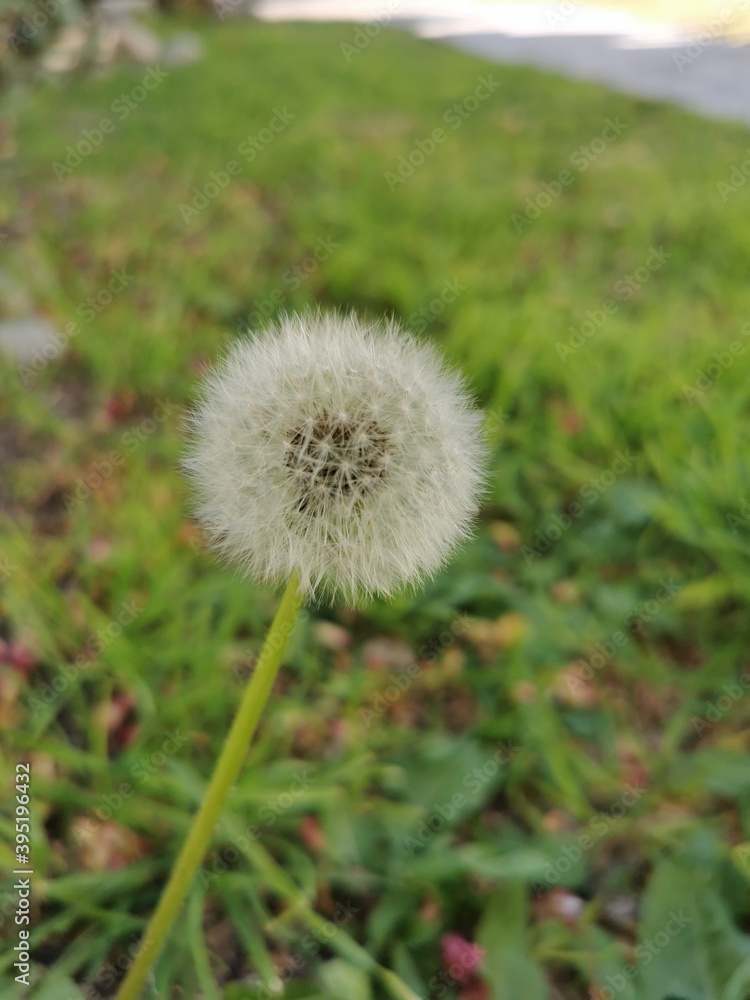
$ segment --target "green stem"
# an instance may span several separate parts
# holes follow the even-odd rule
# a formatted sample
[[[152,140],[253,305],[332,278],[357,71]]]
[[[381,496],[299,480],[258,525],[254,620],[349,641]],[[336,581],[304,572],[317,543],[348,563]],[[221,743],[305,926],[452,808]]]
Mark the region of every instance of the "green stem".
[[[249,742],[254,733],[278,671],[302,601],[298,579],[292,576],[282,598],[236,716],[227,737],[199,811],[194,821],[133,962],[117,995],[117,1000],[138,1000],[149,972],[172,926],[192,880],[209,844],[216,824],[243,764]]]

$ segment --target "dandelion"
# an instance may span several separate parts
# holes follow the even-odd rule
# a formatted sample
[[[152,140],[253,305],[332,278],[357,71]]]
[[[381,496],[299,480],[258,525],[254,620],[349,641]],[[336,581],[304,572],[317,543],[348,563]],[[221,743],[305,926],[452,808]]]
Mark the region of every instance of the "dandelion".
[[[389,595],[406,586],[415,586],[437,571],[469,532],[482,489],[484,456],[479,413],[472,407],[461,377],[445,367],[434,349],[402,331],[395,322],[369,323],[356,317],[318,312],[282,318],[281,322],[234,346],[205,379],[201,400],[191,419],[191,441],[184,465],[196,491],[195,511],[216,551],[253,578],[286,588],[199,811],[119,995],[119,1000],[136,1000],[204,854],[266,702],[302,601],[324,596],[356,603],[375,594]],[[415,1000],[415,994],[397,976],[370,963],[394,998]]]
[[[352,603],[372,594],[388,595],[435,572],[464,537],[475,511],[482,479],[483,451],[479,435],[480,416],[469,404],[460,377],[444,368],[434,349],[405,334],[392,322],[381,325],[334,314],[311,314],[286,318],[252,340],[239,342],[206,380],[202,403],[192,419],[193,444],[185,465],[197,489],[197,514],[217,550],[254,578],[280,586],[296,571],[304,594],[339,596]]]

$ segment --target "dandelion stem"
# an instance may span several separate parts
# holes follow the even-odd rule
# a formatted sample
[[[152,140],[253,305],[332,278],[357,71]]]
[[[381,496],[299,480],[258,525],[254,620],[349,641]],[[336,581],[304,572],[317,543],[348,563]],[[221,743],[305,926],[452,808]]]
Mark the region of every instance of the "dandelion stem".
[[[138,1000],[150,970],[172,926],[192,880],[210,842],[214,829],[243,764],[248,744],[254,733],[276,676],[302,601],[298,578],[293,574],[282,598],[236,716],[228,734],[201,806],[171,873],[163,894],[141,941],[139,949],[117,996],[117,1000]]]

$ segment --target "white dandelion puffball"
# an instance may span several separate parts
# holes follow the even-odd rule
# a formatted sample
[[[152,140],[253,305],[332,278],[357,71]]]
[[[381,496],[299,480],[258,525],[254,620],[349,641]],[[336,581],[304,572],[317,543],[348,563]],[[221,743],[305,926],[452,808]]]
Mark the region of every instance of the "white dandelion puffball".
[[[192,441],[184,465],[196,488],[196,513],[215,549],[249,575],[278,586],[296,573],[307,596],[323,593],[352,602],[374,594],[388,595],[435,572],[468,532],[482,491],[484,460],[480,413],[471,406],[461,376],[445,369],[434,349],[403,332],[395,322],[371,323],[350,315],[312,313],[283,317],[278,324],[233,345],[224,359],[205,377],[201,402],[191,418]]]

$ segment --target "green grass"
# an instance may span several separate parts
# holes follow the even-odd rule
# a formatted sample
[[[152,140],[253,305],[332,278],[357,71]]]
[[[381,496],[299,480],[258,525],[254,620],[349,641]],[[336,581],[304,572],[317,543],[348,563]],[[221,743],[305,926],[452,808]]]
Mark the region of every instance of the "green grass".
[[[17,116],[18,157],[4,166],[4,267],[59,327],[78,322],[68,350],[34,374],[3,362],[1,636],[32,653],[32,668],[0,667],[3,779],[10,800],[15,760],[32,760],[33,976],[47,1000],[80,996],[73,983],[98,983],[106,997],[155,903],[207,779],[277,598],[214,564],[189,521],[179,463],[182,418],[201,370],[254,314],[319,304],[397,315],[435,340],[466,372],[483,407],[494,455],[491,490],[475,540],[424,592],[362,609],[312,608],[300,623],[268,713],[184,914],[155,970],[159,997],[254,998],[287,969],[285,997],[385,998],[351,939],[427,999],[744,1000],[750,986],[750,769],[747,758],[750,512],[746,322],[749,318],[750,186],[722,197],[717,187],[748,154],[745,130],[523,69],[495,66],[387,31],[347,62],[340,44],[353,44],[354,28],[231,24],[205,29],[206,60],[172,72],[122,121],[112,104],[139,84],[144,68],[34,91]],[[440,939],[451,932],[484,945],[487,955],[474,985],[449,977]],[[106,117],[117,127],[60,182],[51,165]],[[12,895],[1,895],[3,996],[14,997]],[[234,159],[240,172],[187,223],[180,208]],[[237,149],[272,120],[277,110],[296,116],[249,163]],[[446,138],[402,184],[385,178],[439,127]],[[457,127],[444,117],[490,74],[501,85]],[[275,862],[328,924],[307,928],[272,866]],[[573,178],[529,226],[513,224],[529,205],[567,169]],[[133,278],[92,318],[85,305],[121,270]],[[628,126],[591,161],[577,154],[601,137],[607,118]],[[627,283],[654,249],[669,254],[645,282]],[[596,329],[573,354],[560,349],[593,312]],[[287,273],[316,251],[323,258],[300,283]],[[730,361],[690,392],[717,352]],[[327,621],[343,628],[350,647],[336,650]],[[7,845],[13,837],[10,807],[1,820]]]

